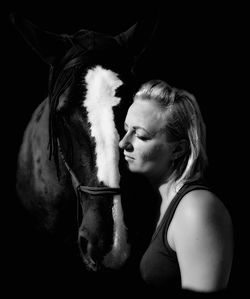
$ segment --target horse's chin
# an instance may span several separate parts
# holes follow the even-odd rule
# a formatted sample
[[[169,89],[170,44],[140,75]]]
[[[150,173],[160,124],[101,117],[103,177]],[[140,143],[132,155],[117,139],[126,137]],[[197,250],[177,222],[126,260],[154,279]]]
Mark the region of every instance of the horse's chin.
[[[92,258],[87,255],[82,255],[82,259],[85,266],[87,270],[87,271],[91,272],[95,272],[102,273],[104,272],[108,274],[109,273],[113,273],[116,269],[117,271],[117,267],[115,268],[110,267],[106,266],[104,262],[103,261],[95,262]]]

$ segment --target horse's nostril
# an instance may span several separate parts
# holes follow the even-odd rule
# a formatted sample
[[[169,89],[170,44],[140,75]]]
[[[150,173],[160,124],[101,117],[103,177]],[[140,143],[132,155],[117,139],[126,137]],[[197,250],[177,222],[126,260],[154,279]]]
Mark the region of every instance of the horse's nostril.
[[[83,254],[87,254],[88,244],[88,240],[85,238],[81,236],[79,236],[79,240],[78,241],[80,249]]]
[[[84,258],[84,260],[89,262],[91,263],[91,267],[96,267],[99,265],[101,258],[99,250],[98,252],[97,250],[90,241],[81,235],[79,235],[78,240],[79,248],[83,258]]]

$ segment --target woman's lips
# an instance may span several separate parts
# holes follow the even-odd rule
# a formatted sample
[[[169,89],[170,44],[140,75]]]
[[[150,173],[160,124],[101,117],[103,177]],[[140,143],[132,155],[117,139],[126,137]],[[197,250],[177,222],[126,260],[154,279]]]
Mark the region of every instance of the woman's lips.
[[[124,153],[125,159],[125,160],[130,161],[130,160],[134,160],[134,158],[125,154]]]

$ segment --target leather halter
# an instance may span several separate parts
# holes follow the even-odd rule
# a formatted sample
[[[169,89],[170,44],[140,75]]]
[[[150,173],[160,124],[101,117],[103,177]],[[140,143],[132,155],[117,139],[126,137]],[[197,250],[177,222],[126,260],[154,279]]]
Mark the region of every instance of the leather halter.
[[[71,176],[72,181],[74,186],[75,187],[78,199],[79,201],[80,192],[82,192],[96,196],[101,195],[117,195],[121,193],[121,192],[120,188],[114,188],[106,186],[96,186],[94,187],[88,186],[81,184],[74,172],[68,164],[62,152],[62,151],[58,137],[57,139],[58,147],[62,160],[64,163],[64,164]]]

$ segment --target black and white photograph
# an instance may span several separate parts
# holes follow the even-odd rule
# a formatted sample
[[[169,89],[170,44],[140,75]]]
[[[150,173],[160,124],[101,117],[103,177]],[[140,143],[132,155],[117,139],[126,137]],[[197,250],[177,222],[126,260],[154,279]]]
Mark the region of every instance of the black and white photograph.
[[[9,1],[6,7],[4,32],[7,40],[3,47],[4,78],[2,104],[2,166],[3,234],[4,286],[9,296],[13,294],[35,297],[42,294],[47,295],[90,298],[134,296],[139,298],[163,296],[169,298],[223,298],[239,296],[247,286],[242,264],[244,243],[247,243],[243,220],[248,207],[243,167],[244,163],[245,140],[242,110],[247,108],[247,98],[240,94],[245,88],[240,78],[244,65],[245,21],[239,5],[208,2],[153,1],[152,3],[75,1],[70,2],[44,1],[25,2]]]

